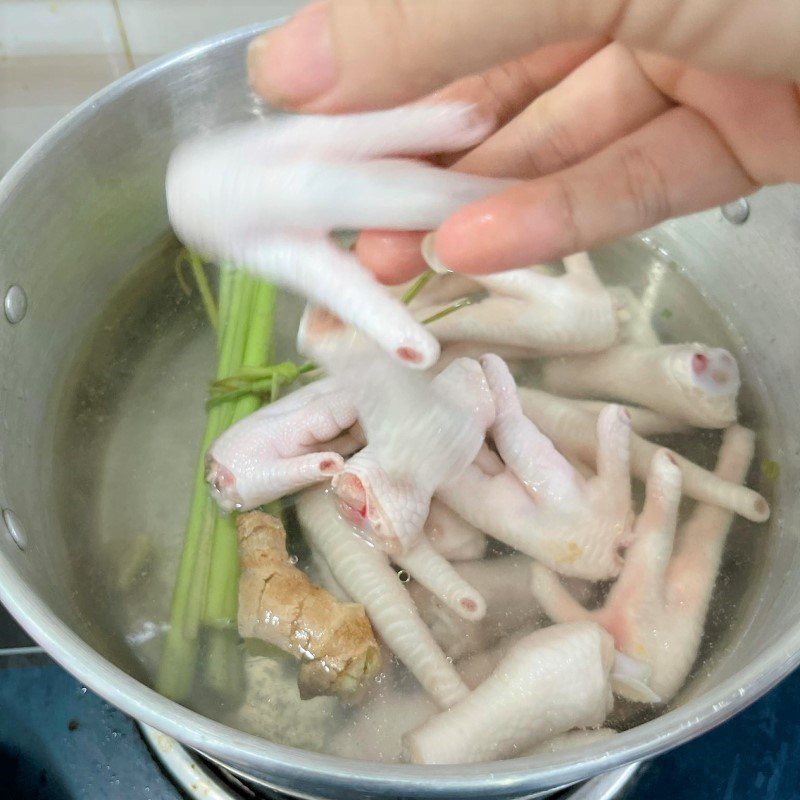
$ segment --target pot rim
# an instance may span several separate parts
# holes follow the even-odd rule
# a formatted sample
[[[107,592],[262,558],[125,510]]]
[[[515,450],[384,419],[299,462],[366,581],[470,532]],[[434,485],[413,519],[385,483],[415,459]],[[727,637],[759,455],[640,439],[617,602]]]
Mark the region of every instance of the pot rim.
[[[784,633],[780,640],[764,650],[758,658],[716,687],[645,724],[616,735],[612,740],[582,747],[580,763],[570,753],[537,755],[499,762],[445,766],[393,764],[346,759],[277,744],[216,722],[167,699],[106,660],[57,617],[19,573],[10,559],[0,550],[0,600],[18,622],[60,665],[100,696],[133,717],[202,752],[253,769],[275,781],[278,788],[283,780],[300,787],[324,786],[352,793],[359,791],[404,796],[422,792],[428,796],[486,797],[489,792],[508,794],[565,786],[635,761],[647,759],[695,738],[754,702],[800,664],[800,621]],[[32,165],[47,157],[57,144],[76,130],[100,108],[175,65],[225,45],[243,42],[270,26],[258,24],[214,36],[131,71],[84,101],[35,142],[0,180],[0,217]]]

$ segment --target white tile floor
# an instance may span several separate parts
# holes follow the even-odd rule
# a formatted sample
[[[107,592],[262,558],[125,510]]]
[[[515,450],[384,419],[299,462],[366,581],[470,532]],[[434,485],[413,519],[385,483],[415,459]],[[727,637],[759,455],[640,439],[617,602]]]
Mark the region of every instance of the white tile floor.
[[[304,0],[0,0],[0,176],[4,173],[32,142],[77,104],[134,66],[139,66],[151,59],[215,34],[257,22],[265,22],[289,15],[304,4]]]

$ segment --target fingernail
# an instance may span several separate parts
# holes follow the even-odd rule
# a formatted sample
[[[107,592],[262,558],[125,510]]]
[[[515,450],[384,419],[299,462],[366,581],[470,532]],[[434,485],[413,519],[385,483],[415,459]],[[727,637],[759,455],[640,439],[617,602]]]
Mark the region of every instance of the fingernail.
[[[281,103],[296,104],[312,100],[330,89],[334,84],[336,77],[336,66],[334,61],[329,19],[329,3],[325,0],[319,0],[298,13],[284,26],[259,36],[250,43],[247,56],[248,79],[252,87],[266,99]]]
[[[438,257],[435,252],[435,234],[432,232],[426,235],[422,242],[421,249],[422,255],[429,268],[435,272],[442,274],[447,274],[452,273],[452,270],[445,266]]]

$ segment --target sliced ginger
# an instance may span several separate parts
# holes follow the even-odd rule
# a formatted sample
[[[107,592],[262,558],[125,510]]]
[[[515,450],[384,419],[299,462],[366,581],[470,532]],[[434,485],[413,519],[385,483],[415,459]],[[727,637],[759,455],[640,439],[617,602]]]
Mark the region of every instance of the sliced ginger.
[[[277,518],[259,511],[239,515],[237,522],[240,569],[238,631],[245,638],[254,637],[276,646],[302,660],[298,677],[299,694],[305,699],[320,695],[336,695],[342,698],[352,698],[381,667],[380,648],[362,605],[338,600],[325,590],[313,584],[305,573],[293,564],[287,551],[285,529]]]

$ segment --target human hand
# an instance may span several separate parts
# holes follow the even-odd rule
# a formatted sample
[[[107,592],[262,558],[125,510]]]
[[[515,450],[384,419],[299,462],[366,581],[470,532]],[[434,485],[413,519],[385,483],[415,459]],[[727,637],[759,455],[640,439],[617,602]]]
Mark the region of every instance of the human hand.
[[[266,100],[296,111],[330,113],[384,107],[420,98],[468,100],[494,121],[494,133],[453,163],[455,169],[494,176],[527,178],[523,184],[461,208],[441,225],[436,234],[436,252],[441,262],[459,272],[489,272],[557,258],[650,226],[662,220],[728,202],[763,185],[800,180],[800,5],[794,0],[690,0],[493,0],[324,0],[307,7],[283,27],[259,37],[251,47],[248,64],[251,84]],[[365,232],[358,242],[359,257],[386,282],[401,282],[422,269],[418,233]]]

